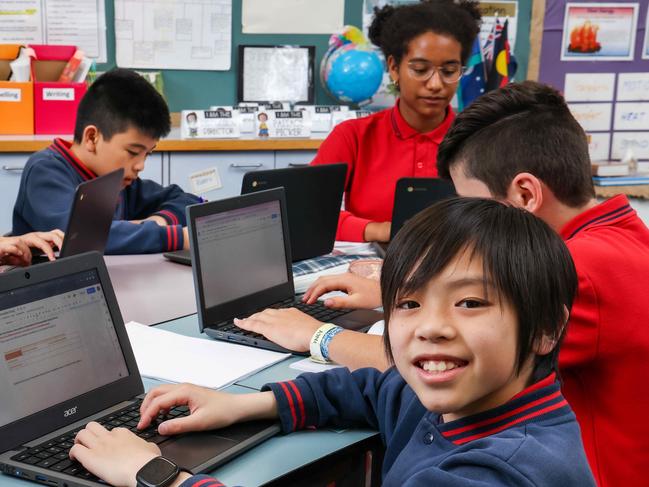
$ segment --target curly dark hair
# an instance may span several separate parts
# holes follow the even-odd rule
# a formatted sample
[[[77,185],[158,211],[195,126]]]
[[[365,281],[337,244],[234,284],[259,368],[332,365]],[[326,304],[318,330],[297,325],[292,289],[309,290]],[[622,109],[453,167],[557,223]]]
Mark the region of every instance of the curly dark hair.
[[[462,46],[462,63],[465,64],[469,57],[473,43],[480,30],[481,16],[478,6],[478,2],[473,0],[423,0],[419,3],[396,6],[387,5],[379,9],[375,7],[374,11],[375,15],[368,32],[370,40],[376,45],[380,47],[386,58],[392,56],[398,64],[407,52],[409,42],[416,37],[427,32],[449,36],[457,40]]]

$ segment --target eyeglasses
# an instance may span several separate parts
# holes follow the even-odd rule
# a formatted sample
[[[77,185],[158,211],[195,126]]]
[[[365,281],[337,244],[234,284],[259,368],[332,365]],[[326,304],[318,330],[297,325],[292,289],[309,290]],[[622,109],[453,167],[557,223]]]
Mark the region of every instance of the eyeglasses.
[[[466,68],[458,64],[449,64],[442,66],[435,66],[431,64],[423,62],[408,62],[408,70],[411,77],[417,81],[428,82],[436,72],[443,83],[448,84],[457,83],[465,72]]]

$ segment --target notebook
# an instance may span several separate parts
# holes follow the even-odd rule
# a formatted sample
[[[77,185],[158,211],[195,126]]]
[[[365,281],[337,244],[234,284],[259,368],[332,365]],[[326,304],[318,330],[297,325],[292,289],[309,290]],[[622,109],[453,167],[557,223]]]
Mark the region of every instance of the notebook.
[[[7,474],[52,485],[82,486],[105,485],[67,456],[76,434],[89,420],[98,421],[108,428],[121,427],[134,429],[139,417],[139,406],[144,390],[135,360],[102,256],[96,251],[56,261],[48,265],[13,271],[0,277],[0,358],[3,362],[0,373],[0,470]],[[206,472],[278,432],[278,425],[270,422],[250,422],[220,430],[169,437],[159,435],[154,425],[136,434],[159,445],[164,455],[192,472]],[[175,407],[169,413],[170,418],[188,414],[188,407]]]
[[[347,170],[347,164],[327,164],[315,166],[298,167],[249,172],[244,175],[240,194],[246,194],[274,188],[283,187],[285,192],[292,259],[295,262],[331,253],[334,246]]]
[[[103,254],[107,241],[122,185],[124,170],[119,169],[108,174],[79,184],[76,189],[65,233],[63,244],[57,257],[62,258],[90,251],[97,251]],[[34,256],[33,263],[48,262],[47,257],[42,254]]]
[[[284,352],[288,351],[260,335],[242,330],[233,324],[233,317],[242,318],[267,308],[296,307],[321,321],[334,323],[346,328],[356,330],[365,330],[375,322],[382,318],[382,314],[372,310],[332,310],[319,303],[312,305],[304,305],[295,294],[291,265],[291,253],[283,187],[187,207],[187,216],[200,330],[217,339]]]
[[[398,232],[408,220],[421,211],[439,201],[456,196],[455,188],[452,181],[435,178],[402,178],[397,181],[395,189],[394,203],[391,224],[390,241],[395,237]],[[389,242],[375,243],[375,249],[380,256],[384,258]]]

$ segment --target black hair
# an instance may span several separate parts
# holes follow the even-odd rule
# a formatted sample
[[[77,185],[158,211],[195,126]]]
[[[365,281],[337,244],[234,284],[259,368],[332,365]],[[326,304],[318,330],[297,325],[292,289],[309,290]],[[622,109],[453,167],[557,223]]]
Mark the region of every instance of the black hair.
[[[560,202],[572,207],[581,207],[595,196],[591,175],[591,166],[586,135],[571,113],[561,94],[552,87],[534,81],[527,81],[520,83],[512,83],[483,95],[477,99],[457,116],[440,146],[437,157],[438,174],[444,178],[450,178],[450,168],[459,162],[466,176],[482,181],[496,198],[505,198],[508,187],[515,176],[522,172],[529,172],[544,182]]]
[[[452,37],[461,44],[461,62],[465,64],[471,52],[473,43],[480,30],[481,17],[477,1],[467,0],[424,0],[419,3],[396,6],[387,5],[379,9],[375,7],[374,11],[375,15],[368,31],[370,40],[381,49],[386,59],[391,55],[398,65],[408,50],[408,45],[411,40],[420,35],[429,32]]]
[[[163,98],[148,81],[134,71],[117,68],[102,74],[90,87],[80,103],[77,113],[74,135],[74,143],[82,143],[84,129],[89,125],[95,125],[105,139],[110,140],[115,134],[124,132],[132,127],[152,138],[157,140],[166,135],[170,132],[170,116],[168,106]]]
[[[511,304],[518,319],[517,374],[544,335],[556,340],[557,345],[549,354],[535,356],[533,379],[538,381],[557,368],[559,345],[565,329],[565,307],[570,311],[577,286],[577,276],[571,256],[564,242],[547,224],[527,211],[494,200],[478,198],[452,198],[438,203],[421,212],[406,223],[389,246],[381,273],[381,287],[386,329],[384,343],[387,356],[393,362],[389,334],[391,315],[400,297],[422,288],[458,256],[469,251],[470,258],[482,258],[486,290],[488,279],[496,290],[500,303]]]

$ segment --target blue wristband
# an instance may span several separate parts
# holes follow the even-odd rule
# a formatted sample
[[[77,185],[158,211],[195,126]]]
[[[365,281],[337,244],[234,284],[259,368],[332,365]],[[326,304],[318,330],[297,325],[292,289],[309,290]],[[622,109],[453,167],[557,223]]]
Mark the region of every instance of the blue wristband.
[[[344,330],[342,327],[337,326],[334,328],[332,328],[326,332],[320,343],[320,349],[322,357],[327,361],[330,361],[329,352],[329,345],[333,337]]]

